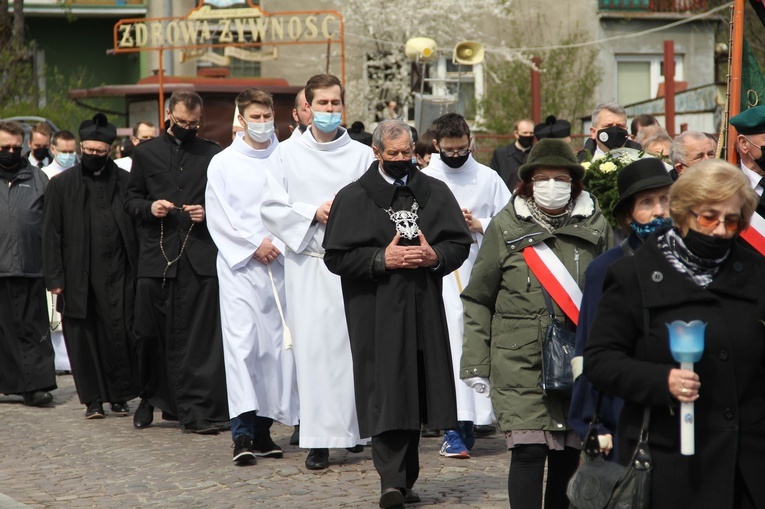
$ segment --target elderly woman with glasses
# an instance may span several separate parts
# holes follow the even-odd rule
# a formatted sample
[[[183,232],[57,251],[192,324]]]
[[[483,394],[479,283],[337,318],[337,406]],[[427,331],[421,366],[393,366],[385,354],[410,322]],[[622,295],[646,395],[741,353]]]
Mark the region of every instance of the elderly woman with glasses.
[[[583,169],[568,144],[561,139],[543,139],[532,148],[527,162],[519,168],[520,182],[511,200],[493,219],[487,229],[467,286],[462,293],[465,321],[460,377],[478,392],[490,396],[499,428],[505,432],[511,459],[508,481],[509,500],[513,509],[541,509],[544,491],[544,506],[548,509],[569,507],[564,488],[578,464],[580,441],[568,422],[570,394],[546,391],[540,385],[542,374],[542,341],[547,325],[552,324],[542,287],[547,288],[557,320],[572,332],[577,317],[566,316],[559,305],[564,296],[553,289],[554,282],[544,276],[543,268],[529,261],[542,252],[559,277],[576,289],[583,288],[586,265],[612,245],[612,231],[593,197],[582,189]],[[547,466],[546,491],[544,484],[545,462]]]
[[[719,509],[765,507],[765,483],[761,482],[765,464],[765,299],[761,298],[765,282],[765,261],[737,239],[754,212],[758,198],[740,169],[718,159],[698,163],[683,173],[670,190],[670,214],[676,227],[652,237],[631,257],[623,258],[609,268],[602,297],[584,353],[584,373],[597,388],[625,399],[618,427],[621,463],[629,461],[640,431],[644,407],[650,407],[649,444],[654,461],[650,505],[653,509],[683,507]],[[692,371],[681,369],[670,353],[668,324],[677,320],[706,322],[704,354]],[[695,455],[680,455],[679,403],[695,402]]]

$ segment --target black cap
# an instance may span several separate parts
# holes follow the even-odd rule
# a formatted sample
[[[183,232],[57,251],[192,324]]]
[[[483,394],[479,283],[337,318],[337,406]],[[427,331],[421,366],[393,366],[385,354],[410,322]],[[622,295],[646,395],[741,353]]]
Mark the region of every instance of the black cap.
[[[672,185],[673,181],[667,170],[666,166],[660,159],[652,157],[645,157],[633,162],[621,169],[617,177],[617,187],[619,195],[619,199],[612,209],[615,217],[620,208],[628,204],[631,198],[639,192],[660,188]]]
[[[90,120],[86,120],[81,123],[79,127],[80,142],[88,140],[103,142],[111,145],[114,141],[117,135],[117,129],[113,124],[109,123],[107,118],[103,113],[98,113]]]
[[[551,115],[546,118],[544,123],[537,124],[534,129],[534,135],[539,140],[546,138],[565,138],[570,136],[571,130],[571,123],[565,120],[557,120],[555,116]]]

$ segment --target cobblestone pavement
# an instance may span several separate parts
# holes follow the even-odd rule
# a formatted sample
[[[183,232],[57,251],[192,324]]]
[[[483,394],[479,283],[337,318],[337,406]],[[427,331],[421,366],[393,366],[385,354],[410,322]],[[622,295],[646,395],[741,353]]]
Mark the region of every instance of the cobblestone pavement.
[[[374,469],[369,448],[358,455],[331,449],[329,470],[314,472],[304,468],[306,451],[287,444],[292,428],[274,424],[273,439],[286,451],[283,459],[262,459],[254,466],[236,466],[231,460],[230,433],[208,436],[183,434],[174,423],[161,421],[159,412],[155,412],[155,425],[145,430],[134,430],[131,417],[114,417],[107,412],[106,420],[85,420],[83,405],[79,404],[71,376],[59,376],[53,408],[32,408],[22,405],[19,397],[0,395],[0,509],[28,506],[34,508],[269,508],[377,508],[379,493],[379,478]],[[509,457],[500,434],[477,440],[471,459],[466,460],[446,459],[438,455],[441,439],[422,439],[420,446],[421,473],[416,488],[423,502],[408,507],[507,509],[506,480]],[[131,412],[137,405],[137,400],[131,403]]]

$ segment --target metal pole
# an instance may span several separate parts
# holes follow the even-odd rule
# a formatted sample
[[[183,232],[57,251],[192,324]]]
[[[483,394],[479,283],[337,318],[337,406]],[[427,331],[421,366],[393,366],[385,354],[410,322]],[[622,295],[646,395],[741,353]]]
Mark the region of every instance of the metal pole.
[[[541,80],[540,73],[537,69],[541,66],[541,58],[537,56],[532,57],[532,61],[535,67],[531,69],[531,117],[535,125],[541,123]]]
[[[163,50],[160,48],[158,51],[158,63],[159,67],[158,71],[158,75],[159,101],[159,122],[160,130],[163,130],[164,122],[164,113],[165,107],[164,102],[164,82],[163,59]]]
[[[727,149],[726,159],[733,164],[737,164],[737,153],[735,149],[736,145],[737,135],[736,128],[728,124],[729,118],[736,115],[740,112],[742,63],[743,47],[744,17],[745,0],[735,0],[734,4],[733,21],[733,32],[732,45],[730,50],[731,66],[729,86],[728,116],[723,120],[728,126]]]
[[[665,127],[670,137],[674,138],[675,134],[675,83],[674,78],[675,74],[674,49],[674,41],[670,40],[664,40],[664,92],[665,114]]]

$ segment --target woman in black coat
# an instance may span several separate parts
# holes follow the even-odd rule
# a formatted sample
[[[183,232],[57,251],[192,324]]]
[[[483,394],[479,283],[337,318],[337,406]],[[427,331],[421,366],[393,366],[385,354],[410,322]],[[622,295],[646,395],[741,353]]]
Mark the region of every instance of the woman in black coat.
[[[739,233],[747,226],[758,200],[748,181],[738,168],[719,160],[709,160],[688,169],[671,188],[670,213],[676,227],[652,238],[632,256],[620,260],[609,268],[601,300],[584,354],[584,373],[597,388],[626,400],[619,422],[620,461],[626,464],[635,446],[640,430],[644,405],[651,407],[649,444],[654,460],[650,506],[654,509],[684,507],[698,509],[765,508],[765,484],[761,481],[765,465],[765,299],[760,297],[765,286],[765,260],[736,241]],[[704,354],[692,371],[679,369],[669,350],[668,324],[676,320],[706,322]],[[680,455],[679,402],[695,402],[695,456]]]

